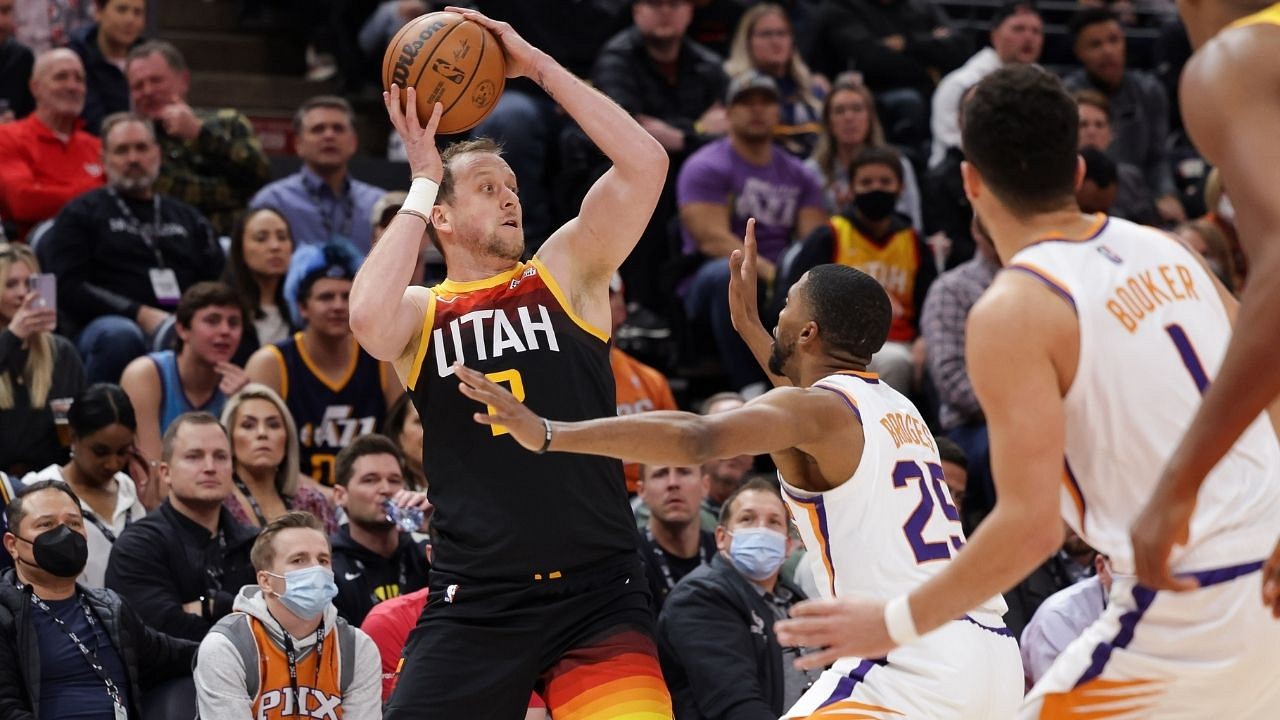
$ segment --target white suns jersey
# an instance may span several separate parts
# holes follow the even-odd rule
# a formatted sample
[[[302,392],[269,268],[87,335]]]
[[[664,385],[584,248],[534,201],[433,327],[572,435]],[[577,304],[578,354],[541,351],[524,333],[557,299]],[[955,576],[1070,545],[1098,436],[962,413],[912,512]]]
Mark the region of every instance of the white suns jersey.
[[[812,386],[839,394],[850,406],[849,423],[861,423],[866,442],[855,474],[836,488],[820,493],[802,491],[781,479],[785,498],[808,551],[817,555],[818,561],[812,564],[821,595],[828,599],[854,594],[888,599],[912,590],[940,571],[965,544],[959,515],[943,479],[943,471],[931,433],[913,403],[872,373],[842,372],[823,378]],[[979,609],[998,616],[1008,609],[998,595]]]
[[[1192,252],[1164,232],[1100,215],[1098,228],[1087,240],[1048,240],[1024,248],[1009,261],[1008,268],[1033,275],[1072,306],[1079,321],[1079,361],[1073,381],[1064,399],[1066,427],[1061,503],[1064,518],[1088,544],[1109,556],[1117,572],[1129,573],[1133,567],[1129,528],[1153,492],[1161,472],[1200,406],[1202,394],[1220,367],[1231,333],[1227,312],[1211,278]],[[1265,413],[1252,424],[1205,481],[1199,493],[1186,547],[1174,547],[1170,567],[1182,573],[1265,559],[1275,544],[1280,514],[1280,443]]]

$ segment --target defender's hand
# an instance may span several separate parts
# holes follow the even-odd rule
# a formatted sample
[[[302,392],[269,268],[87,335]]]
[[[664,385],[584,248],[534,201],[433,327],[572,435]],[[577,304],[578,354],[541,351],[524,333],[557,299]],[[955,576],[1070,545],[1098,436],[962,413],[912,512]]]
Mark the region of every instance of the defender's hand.
[[[797,604],[791,611],[792,619],[779,620],[773,627],[780,645],[823,649],[814,652],[806,653],[795,661],[795,667],[802,669],[819,669],[829,666],[839,658],[853,656],[867,658],[882,657],[895,646],[889,635],[884,619],[885,602],[881,600],[857,597],[834,600],[812,600]]]
[[[504,426],[515,440],[528,450],[535,451],[542,449],[546,438],[546,426],[541,418],[535,414],[519,401],[506,389],[488,379],[482,374],[456,362],[452,367],[460,381],[459,390],[468,397],[488,406],[488,412],[476,412],[473,417],[478,424]]]
[[[412,87],[403,90],[393,83],[390,90],[383,93],[384,102],[391,122],[402,141],[410,167],[412,177],[423,177],[440,184],[443,176],[443,165],[435,140],[436,130],[443,112],[443,106],[440,102],[435,103],[430,117],[424,127],[418,119],[416,100],[416,88]],[[400,101],[401,91],[406,95],[403,110]]]
[[[1200,584],[1194,579],[1176,577],[1169,568],[1169,556],[1175,543],[1186,544],[1189,534],[1189,523],[1195,507],[1194,499],[1187,501],[1180,501],[1161,492],[1162,482],[1141,513],[1135,520],[1131,528],[1131,540],[1134,554],[1135,570],[1141,585],[1160,590],[1186,591],[1196,589]]]
[[[749,217],[745,231],[743,248],[732,252],[729,261],[730,266],[729,303],[733,327],[741,334],[748,327],[760,324],[758,302],[758,265],[757,244],[755,236],[755,219]]]

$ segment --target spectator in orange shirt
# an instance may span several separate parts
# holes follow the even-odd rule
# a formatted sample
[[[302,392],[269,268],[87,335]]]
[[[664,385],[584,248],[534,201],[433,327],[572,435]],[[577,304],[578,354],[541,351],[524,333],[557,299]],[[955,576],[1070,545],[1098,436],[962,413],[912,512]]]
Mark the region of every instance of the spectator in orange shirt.
[[[32,114],[21,120],[0,125],[0,216],[14,224],[16,239],[22,239],[33,226],[56,215],[66,202],[83,192],[104,185],[100,140],[82,130],[79,116],[84,106],[86,90],[84,68],[78,56],[68,49],[55,49],[42,54],[35,60],[30,85],[37,106]]]
[[[382,671],[382,698],[384,703],[389,699],[397,681],[402,651],[410,631],[416,624],[426,603],[429,590],[424,588],[414,592],[386,600],[374,606],[364,619],[360,629],[373,640],[380,654]],[[531,695],[525,720],[545,720],[547,716],[544,702],[536,692]]]
[[[616,344],[616,334],[627,318],[623,281],[616,272],[611,280],[609,294],[611,311],[612,333],[615,339],[610,351],[610,360],[616,388],[617,415],[625,415],[654,410],[674,410],[678,409],[666,377],[659,371],[640,362],[618,348]],[[636,494],[640,479],[640,465],[628,462],[624,467],[628,494]]]

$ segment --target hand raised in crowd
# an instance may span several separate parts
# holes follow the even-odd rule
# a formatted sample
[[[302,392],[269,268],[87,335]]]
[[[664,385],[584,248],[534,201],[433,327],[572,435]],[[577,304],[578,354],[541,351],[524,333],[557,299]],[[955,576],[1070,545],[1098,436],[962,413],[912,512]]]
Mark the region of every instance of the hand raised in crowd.
[[[250,378],[246,371],[233,363],[223,361],[215,365],[215,370],[221,377],[219,384],[219,389],[225,396],[229,397],[237,392],[250,382]]]
[[[477,423],[491,426],[500,425],[506,428],[513,438],[526,449],[536,451],[542,448],[546,439],[546,427],[543,420],[519,401],[507,390],[491,381],[482,374],[456,362],[452,367],[460,381],[459,390],[468,397],[488,406],[488,412],[476,412],[473,417]]]
[[[160,110],[158,119],[167,134],[181,139],[190,140],[197,137],[202,127],[202,123],[189,105],[184,102],[175,100]]]
[[[722,135],[727,133],[729,129],[727,110],[722,103],[716,102],[701,115],[696,124],[701,134],[712,135]]]
[[[435,134],[444,108],[438,101],[435,105],[425,127],[419,121],[416,103],[417,95],[414,86],[401,90],[398,85],[393,84],[389,91],[382,93],[391,123],[402,141],[412,176],[426,178],[439,184],[443,176],[443,164],[435,140]],[[405,95],[405,101],[402,107],[400,96],[403,91]]]
[[[778,621],[773,627],[780,645],[815,649],[803,655],[793,662],[798,669],[813,670],[827,667],[842,657],[882,657],[896,645],[889,635],[884,619],[885,601],[871,598],[845,598],[833,600],[811,600],[799,603],[791,609],[791,618]]]
[[[513,78],[525,76],[537,80],[537,67],[547,56],[520,36],[509,23],[494,20],[477,11],[450,5],[444,10],[461,14],[465,18],[480,25],[490,31],[502,46],[506,65],[506,77]]]
[[[160,504],[167,492],[161,492],[160,484],[157,471],[157,462],[148,458],[136,444],[129,448],[128,459],[125,470],[134,482],[139,500],[149,512]]]
[[[14,315],[12,320],[8,326],[8,330],[25,343],[34,333],[51,332],[56,327],[57,319],[56,311],[47,307],[38,307],[34,304],[40,299],[38,292],[28,292],[24,298],[22,303]]]

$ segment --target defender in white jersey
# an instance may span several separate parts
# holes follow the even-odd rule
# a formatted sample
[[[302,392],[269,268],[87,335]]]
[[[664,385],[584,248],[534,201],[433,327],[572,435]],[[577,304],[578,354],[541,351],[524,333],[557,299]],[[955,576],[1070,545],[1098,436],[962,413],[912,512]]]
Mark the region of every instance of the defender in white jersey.
[[[827,599],[849,592],[887,598],[906,591],[945,568],[965,542],[930,432],[912,404],[865,368],[887,337],[892,314],[887,294],[875,279],[853,268],[826,264],[810,270],[792,287],[772,342],[756,315],[753,224],[749,223],[745,248],[734,257],[731,287],[735,323],[760,361],[780,386],[738,409],[707,416],[675,412],[654,412],[575,423],[554,423],[535,416],[506,390],[470,369],[455,365],[463,393],[488,407],[476,422],[506,427],[514,440],[530,450],[590,453],[653,464],[697,464],[713,458],[770,452],[779,468],[787,501],[809,549],[821,558],[819,585]],[[1022,696],[1022,666],[1016,643],[1001,620],[1005,604],[997,595],[977,609],[961,614],[921,643],[885,654],[838,658],[785,717],[979,719],[1012,717]]]
[[[1192,252],[1159,231],[1080,212],[1072,192],[1084,170],[1076,155],[1077,109],[1056,78],[1039,67],[1004,68],[985,79],[964,107],[965,184],[968,195],[1007,266],[969,316],[967,366],[987,418],[998,502],[965,549],[949,566],[907,596],[905,614],[894,617],[872,600],[820,607],[804,620],[776,626],[780,639],[813,643],[834,635],[843,651],[875,652],[937,627],[983,598],[1019,582],[1061,543],[1059,512],[1086,541],[1111,558],[1115,576],[1107,610],[1054,664],[1025,700],[1022,718],[1270,718],[1280,700],[1280,627],[1259,603],[1262,561],[1270,552],[1280,511],[1280,445],[1269,417],[1259,417],[1203,485],[1185,544],[1171,556],[1175,571],[1196,581],[1198,589],[1184,593],[1158,592],[1135,584],[1129,527],[1156,486],[1161,468],[1194,415],[1202,392],[1223,358],[1231,330],[1232,302]]]

